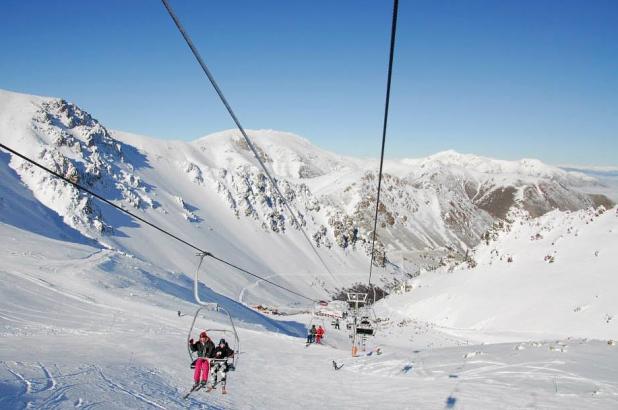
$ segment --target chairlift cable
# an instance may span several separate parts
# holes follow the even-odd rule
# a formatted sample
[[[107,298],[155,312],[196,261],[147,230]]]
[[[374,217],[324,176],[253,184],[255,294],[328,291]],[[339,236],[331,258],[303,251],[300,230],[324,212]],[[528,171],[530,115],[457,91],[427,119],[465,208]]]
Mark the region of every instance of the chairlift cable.
[[[271,281],[270,280],[253,273],[230,262],[220,258],[212,254],[206,256],[208,256],[226,265],[246,274],[254,277],[274,286],[293,294],[315,303],[319,302],[318,300],[305,296],[297,292]]]
[[[316,303],[318,300],[308,297],[288,288],[271,281],[268,279],[251,272],[198,247],[195,245],[154,224],[130,211],[114,203],[100,195],[85,187],[52,170],[36,161],[28,157],[1,143],[0,148],[1,148],[32,164],[49,173],[80,190],[90,195],[149,226],[191,248],[226,265],[246,274],[261,280],[271,285],[286,291],[297,296]]]
[[[368,283],[368,287],[373,290],[373,300],[371,304],[375,303],[376,299],[376,291],[371,282],[374,258],[375,244],[376,239],[382,177],[387,126],[390,98],[393,62],[396,34],[396,27],[398,11],[398,0],[394,0],[393,5],[392,23],[391,29],[389,59],[383,124],[381,149],[379,169],[377,193],[372,237],[371,256]],[[358,299],[358,294],[351,299],[351,294],[348,294],[348,303],[355,302],[354,314],[352,326],[352,355],[355,356],[359,345],[364,349],[367,335],[375,336],[375,325],[363,323],[362,318],[360,323],[358,323],[359,310]],[[370,316],[373,312],[373,318],[375,323],[375,314],[372,309],[367,311]],[[366,299],[368,294],[364,294]]]
[[[194,44],[167,0],[161,0],[170,16],[204,72],[239,130],[242,135],[273,186],[290,214],[321,263],[329,274],[337,281],[337,279],[330,270],[323,259],[320,255],[302,226],[291,206],[285,197],[281,192],[276,181],[266,167],[253,143],[238,119],[212,74]]]
[[[383,172],[383,165],[384,155],[386,136],[390,97],[393,61],[396,35],[396,27],[398,11],[398,0],[394,0],[391,30],[389,60],[387,81],[384,116],[383,123],[382,138],[381,153],[379,169],[378,183],[373,232],[371,252],[371,257],[368,284],[372,287],[371,281],[374,258],[374,253],[380,200],[381,184]],[[374,303],[375,301],[375,294],[374,296]]]

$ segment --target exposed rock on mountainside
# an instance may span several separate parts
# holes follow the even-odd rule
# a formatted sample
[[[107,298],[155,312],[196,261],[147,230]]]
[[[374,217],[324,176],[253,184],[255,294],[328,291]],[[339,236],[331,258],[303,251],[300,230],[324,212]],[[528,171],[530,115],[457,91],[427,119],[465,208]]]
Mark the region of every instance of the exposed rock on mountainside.
[[[272,252],[276,255],[285,240],[288,252],[294,250],[304,258],[307,245],[296,232],[302,227],[322,254],[327,254],[343,266],[350,264],[349,271],[364,270],[370,255],[377,185],[377,162],[344,157],[321,150],[296,135],[269,130],[249,131],[260,157],[271,171],[284,198],[279,197],[242,137],[236,131],[224,131],[192,142],[164,141],[108,130],[88,113],[63,100],[28,96],[2,91],[0,95],[0,125],[3,141],[37,159],[55,171],[111,200],[176,229],[197,240],[205,238],[202,228],[207,226],[212,246],[229,242],[242,254],[255,246],[255,241],[274,244]],[[379,207],[374,264],[380,267],[393,266],[395,260],[415,259],[411,272],[432,265],[443,256],[455,254],[463,255],[482,240],[490,229],[516,210],[524,210],[534,218],[554,209],[575,210],[599,205],[612,206],[613,202],[596,191],[601,185],[593,178],[546,165],[536,160],[503,161],[446,151],[426,158],[386,161]],[[13,159],[11,165],[40,202],[59,213],[67,224],[94,238],[113,237],[131,224],[73,187],[18,159]],[[286,203],[293,208],[300,227],[289,213]],[[298,264],[305,269],[317,271],[316,265]],[[234,223],[239,234],[227,229]],[[268,261],[269,254],[258,256]],[[148,235],[134,231],[131,235]]]
[[[80,108],[63,100],[50,100],[42,103],[31,122],[31,128],[42,143],[38,144],[36,158],[46,166],[70,180],[95,191],[112,200],[118,200],[134,209],[155,207],[156,203],[148,195],[148,186],[142,182],[141,178],[133,173],[134,165],[127,162],[122,149],[132,150],[110,136],[106,128]],[[104,220],[98,207],[90,196],[28,163],[18,159],[20,163],[18,170],[24,180],[37,195],[39,200],[63,216],[66,223],[72,227],[83,230],[91,236],[113,230],[114,226]]]

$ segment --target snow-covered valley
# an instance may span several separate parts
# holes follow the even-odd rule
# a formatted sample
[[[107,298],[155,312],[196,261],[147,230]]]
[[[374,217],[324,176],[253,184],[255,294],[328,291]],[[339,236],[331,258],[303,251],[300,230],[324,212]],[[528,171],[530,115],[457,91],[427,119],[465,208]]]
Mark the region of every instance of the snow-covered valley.
[[[198,260],[193,251],[93,199],[7,153],[0,154],[0,408],[181,408],[282,409],[315,406],[326,408],[460,409],[515,408],[618,408],[617,301],[618,210],[611,201],[616,192],[593,177],[548,166],[536,160],[502,161],[446,151],[424,159],[389,161],[379,227],[382,261],[376,269],[380,283],[392,293],[374,306],[380,321],[378,332],[361,355],[352,359],[346,327],[336,331],[327,320],[325,344],[304,347],[310,307],[304,300],[206,258],[203,268],[202,298],[217,302],[234,316],[241,342],[237,370],[229,374],[229,393],[199,391],[186,400],[181,399],[193,380],[185,345],[194,305],[192,276]],[[366,280],[369,261],[367,248],[376,163],[330,154],[291,134],[257,130],[251,133],[286,197],[301,214],[305,229],[333,274],[327,274],[236,133],[226,131],[190,143],[158,140],[107,129],[75,105],[63,101],[0,91],[0,141],[211,252],[312,298],[327,298],[336,290]],[[225,326],[225,315],[213,312],[197,320],[200,330]],[[263,315],[250,306],[260,303],[293,314]],[[332,360],[344,367],[334,371]]]

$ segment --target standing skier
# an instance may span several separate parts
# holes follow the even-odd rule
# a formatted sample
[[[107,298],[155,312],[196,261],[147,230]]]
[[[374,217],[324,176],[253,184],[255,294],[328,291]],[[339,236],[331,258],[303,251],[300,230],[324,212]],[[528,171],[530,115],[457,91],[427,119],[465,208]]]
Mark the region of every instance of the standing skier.
[[[317,329],[316,331],[315,325],[312,325],[307,337],[307,345],[314,343],[316,335]]]
[[[320,325],[317,330],[315,336],[316,334],[316,343],[321,343],[321,340],[324,336],[325,332],[324,328]]]
[[[231,367],[227,361],[228,358],[232,358],[234,355],[234,350],[231,349],[225,339],[221,339],[218,344],[214,351],[213,364],[212,368],[212,372],[214,376],[212,387],[209,387],[207,391],[211,391],[215,387],[218,382],[222,382],[222,394],[227,394],[226,387],[226,381],[227,373]],[[221,372],[221,380],[218,381],[219,372]]]
[[[193,389],[195,389],[201,381],[202,386],[206,385],[208,378],[210,364],[208,359],[214,356],[215,346],[214,344],[205,331],[201,331],[199,341],[194,343],[193,339],[189,339],[189,345],[192,351],[198,353],[198,357],[195,363],[194,382]]]

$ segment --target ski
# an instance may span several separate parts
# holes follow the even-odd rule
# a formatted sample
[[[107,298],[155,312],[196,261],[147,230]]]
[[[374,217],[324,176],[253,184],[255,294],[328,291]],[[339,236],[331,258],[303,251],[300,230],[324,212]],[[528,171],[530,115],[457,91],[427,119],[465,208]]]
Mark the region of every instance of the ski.
[[[344,365],[344,363],[340,364],[341,365],[337,364],[337,362],[333,360],[332,362],[334,370],[337,370],[341,369]]]
[[[217,382],[210,386],[208,388],[206,391],[207,393],[211,392],[211,391],[216,389],[216,386],[220,383],[222,382],[218,381]],[[227,394],[227,391],[225,383],[223,386],[222,384],[222,394]]]
[[[187,399],[191,394],[199,390],[205,386],[205,384],[201,384],[201,383],[191,388],[189,392],[186,393],[183,397],[183,399]]]

